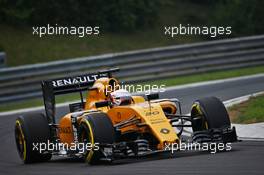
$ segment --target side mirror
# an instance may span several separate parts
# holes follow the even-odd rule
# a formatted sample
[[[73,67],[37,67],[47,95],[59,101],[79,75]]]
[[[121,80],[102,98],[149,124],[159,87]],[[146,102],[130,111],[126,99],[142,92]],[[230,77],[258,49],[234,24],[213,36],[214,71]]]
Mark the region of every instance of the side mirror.
[[[110,105],[109,101],[99,101],[101,102],[96,102],[95,104],[96,108],[105,107]]]
[[[158,93],[155,93],[146,95],[147,97],[148,102],[149,101],[152,100],[159,99],[159,94]]]

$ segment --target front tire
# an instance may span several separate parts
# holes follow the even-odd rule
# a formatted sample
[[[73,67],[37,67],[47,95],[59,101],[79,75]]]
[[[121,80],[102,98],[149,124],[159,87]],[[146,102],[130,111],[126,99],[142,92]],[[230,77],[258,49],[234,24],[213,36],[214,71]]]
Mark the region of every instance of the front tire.
[[[103,151],[101,145],[109,144],[113,144],[115,140],[115,133],[113,125],[109,117],[105,113],[101,113],[97,112],[99,113],[94,113],[88,114],[88,116],[81,121],[79,129],[79,142],[85,144],[89,143],[92,145],[92,149],[88,150],[86,150],[84,159],[90,164],[98,164],[100,161],[100,159],[105,157],[103,153]]]
[[[218,98],[214,97],[207,97],[195,101],[192,106],[191,112],[192,126],[193,131],[201,131],[211,129],[223,128],[227,127],[231,127],[231,123],[226,109],[224,105]]]
[[[18,153],[23,162],[26,163],[42,162],[50,160],[52,156],[50,153],[40,153],[34,145],[38,145],[43,142],[45,145],[50,138],[50,130],[47,119],[43,114],[28,114],[25,116],[21,116],[16,119],[15,130],[15,137]]]

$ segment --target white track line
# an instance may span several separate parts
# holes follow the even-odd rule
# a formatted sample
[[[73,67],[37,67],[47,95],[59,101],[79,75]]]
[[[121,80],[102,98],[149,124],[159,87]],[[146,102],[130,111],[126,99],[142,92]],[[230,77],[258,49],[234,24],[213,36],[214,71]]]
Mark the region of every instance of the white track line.
[[[224,103],[226,107],[230,107],[234,105],[239,104],[248,100],[249,98],[258,96],[263,95],[264,95],[264,91],[260,91],[262,92],[259,92],[247,95],[232,99],[225,101]]]
[[[204,82],[192,83],[183,85],[173,86],[166,88],[166,91],[172,90],[189,88],[202,86],[216,84],[230,82],[234,81],[243,80],[254,78],[264,77],[264,73],[260,73],[262,74],[248,75],[250,76],[244,76],[232,78],[223,79],[219,80],[205,81]],[[20,113],[31,112],[42,110],[44,110],[44,107],[42,106],[37,106],[39,107],[34,107],[22,109],[15,110],[4,112],[0,112],[0,116],[11,115]],[[75,102],[77,101],[69,101],[71,102],[59,103],[61,104],[56,104],[56,107],[61,107],[66,106],[70,103]]]

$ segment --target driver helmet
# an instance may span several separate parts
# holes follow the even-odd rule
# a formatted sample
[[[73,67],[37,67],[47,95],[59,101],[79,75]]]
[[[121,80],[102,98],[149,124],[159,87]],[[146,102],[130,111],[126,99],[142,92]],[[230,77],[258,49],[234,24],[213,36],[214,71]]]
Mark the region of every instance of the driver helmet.
[[[132,102],[132,96],[127,90],[123,89],[120,89],[115,91],[111,93],[110,94],[110,99],[113,105],[114,106],[118,106],[131,104]]]

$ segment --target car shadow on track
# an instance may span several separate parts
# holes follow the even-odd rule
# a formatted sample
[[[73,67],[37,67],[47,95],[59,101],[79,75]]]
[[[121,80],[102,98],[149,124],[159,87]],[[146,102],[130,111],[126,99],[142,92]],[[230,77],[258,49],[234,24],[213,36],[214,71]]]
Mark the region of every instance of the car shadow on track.
[[[178,159],[186,157],[200,156],[204,155],[208,155],[213,154],[207,151],[182,151],[180,152],[176,152],[172,154],[170,153],[161,153],[153,155],[151,155],[144,157],[139,158],[127,159],[117,160],[109,164],[113,166],[118,165],[128,164],[137,163],[149,161],[155,161],[167,159]],[[234,150],[218,152],[215,154],[228,154],[228,152],[233,152],[238,151],[234,149]]]
[[[115,160],[111,162],[103,162],[99,164],[92,166],[106,166],[104,165],[113,166],[128,164],[131,164],[143,162],[152,161],[156,161],[166,159],[178,159],[186,157],[208,155],[213,154],[207,151],[177,151],[172,154],[167,152],[154,154],[140,157],[136,158],[130,158]],[[67,164],[70,163],[70,164],[74,163],[78,164],[81,163],[85,163],[83,159],[79,158],[66,158],[58,157],[58,156],[51,160],[47,163],[63,163]],[[233,152],[238,151],[237,149],[233,149],[229,151],[225,151],[214,153],[217,154],[228,154],[229,152]]]

